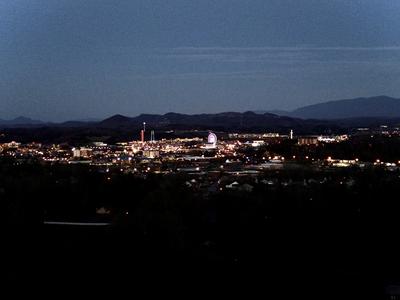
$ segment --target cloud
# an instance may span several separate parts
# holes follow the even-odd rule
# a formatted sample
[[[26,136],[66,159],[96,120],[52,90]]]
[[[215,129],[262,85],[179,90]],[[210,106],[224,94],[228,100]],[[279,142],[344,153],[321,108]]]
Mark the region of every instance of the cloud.
[[[134,75],[129,78],[134,79],[169,79],[186,80],[184,79],[192,80],[197,78],[204,79],[219,79],[224,78],[228,79],[239,78],[245,79],[254,78],[280,78],[277,74],[273,75],[266,72],[260,71],[249,70],[247,71],[241,71],[219,72],[205,72],[177,73],[164,73],[160,74],[138,75]]]
[[[381,72],[400,71],[400,47],[328,47],[298,46],[296,47],[184,47],[154,50],[153,56],[162,64],[172,66],[170,70],[164,69],[162,73],[152,74],[157,77],[171,77],[179,79],[198,77],[207,78],[221,77],[232,78],[278,78],[295,75],[300,73],[311,74],[320,73],[326,75],[333,72],[363,72],[367,69]]]
[[[303,46],[298,46],[294,47],[183,47],[168,49],[161,51],[160,55],[163,55],[168,58],[179,58],[192,60],[196,59],[199,60],[242,61],[245,59],[250,60],[260,60],[273,58],[276,59],[296,59],[300,58],[304,59],[321,54],[334,57],[335,55],[339,53],[351,55],[360,52],[368,53],[387,52],[400,52],[400,47],[395,46],[387,47],[325,47]]]

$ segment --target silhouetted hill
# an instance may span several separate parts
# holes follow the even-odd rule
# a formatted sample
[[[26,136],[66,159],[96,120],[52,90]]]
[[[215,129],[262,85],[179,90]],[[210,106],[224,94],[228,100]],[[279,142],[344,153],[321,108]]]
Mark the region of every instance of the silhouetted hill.
[[[0,119],[0,126],[3,127],[26,127],[40,125],[46,124],[45,123],[39,120],[35,120],[25,117],[21,116],[14,119],[8,120],[4,120]]]
[[[131,118],[117,114],[111,117],[97,123],[95,123],[96,125],[101,127],[108,128],[119,127],[124,126],[131,123],[132,122],[132,118]]]
[[[93,123],[93,126],[103,128],[116,128],[136,127],[141,126],[145,121],[149,128],[174,128],[197,129],[215,128],[224,129],[257,128],[283,128],[296,127],[306,125],[315,125],[316,121],[310,121],[287,117],[279,116],[269,113],[258,114],[253,112],[237,113],[239,112],[226,112],[214,114],[199,114],[191,115],[175,113],[171,112],[163,115],[149,114],[142,114],[134,118],[118,115],[113,116],[98,123]]]
[[[302,107],[288,113],[289,116],[307,119],[313,118],[314,119],[337,119],[360,118],[395,118],[400,117],[400,99],[397,99],[386,96],[377,96],[378,97],[348,99],[344,100],[331,101]]]

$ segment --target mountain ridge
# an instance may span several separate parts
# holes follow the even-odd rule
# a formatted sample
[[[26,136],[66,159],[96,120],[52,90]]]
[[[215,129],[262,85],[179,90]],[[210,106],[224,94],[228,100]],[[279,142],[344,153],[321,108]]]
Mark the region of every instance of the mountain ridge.
[[[12,127],[17,126],[35,125],[39,125],[44,124],[46,123],[40,120],[37,120],[22,116],[20,116],[13,119],[8,120],[0,119],[0,125],[3,126],[10,126]]]
[[[291,111],[272,110],[271,112],[283,116],[295,117],[305,119],[335,120],[336,119],[365,118],[400,118],[400,99],[399,99],[383,95],[382,96],[366,97],[362,97],[349,99],[335,100],[304,106]]]
[[[218,128],[244,128],[267,127],[267,128],[280,127],[288,128],[292,126],[298,126],[301,124],[308,124],[308,120],[303,120],[296,118],[275,115],[270,113],[258,114],[251,111],[248,111],[243,113],[237,112],[225,112],[213,114],[188,114],[174,113],[170,112],[162,115],[154,114],[142,114],[135,117],[130,117],[119,115],[118,114],[104,120],[94,125],[99,127],[106,128],[133,127],[140,127],[144,122],[155,128],[170,127],[205,128],[209,127]]]
[[[278,127],[286,127],[300,124],[301,123],[310,123],[311,120],[320,122],[329,121],[338,121],[347,123],[352,119],[357,120],[361,120],[365,123],[369,120],[376,120],[395,119],[400,118],[400,99],[387,96],[363,97],[340,100],[335,100],[304,106],[291,111],[274,110],[270,111],[255,110],[257,111],[235,112],[229,111],[225,112],[215,113],[186,114],[173,112],[169,112],[164,114],[141,114],[134,117],[130,117],[119,114],[114,115],[99,121],[75,121],[73,120],[59,123],[45,122],[21,116],[11,120],[0,120],[0,127],[38,127],[42,126],[47,127],[51,126],[60,127],[95,127],[110,128],[133,127],[142,126],[143,121],[157,127],[186,126],[196,126],[205,127],[208,125],[212,126],[240,128],[265,126],[270,127],[274,125]]]

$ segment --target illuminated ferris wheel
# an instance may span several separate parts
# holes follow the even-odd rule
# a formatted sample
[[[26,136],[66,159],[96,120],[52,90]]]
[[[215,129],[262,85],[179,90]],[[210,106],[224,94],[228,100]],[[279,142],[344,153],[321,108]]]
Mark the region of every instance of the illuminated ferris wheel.
[[[216,145],[217,143],[217,137],[215,133],[211,132],[210,132],[208,136],[208,144],[211,144]]]

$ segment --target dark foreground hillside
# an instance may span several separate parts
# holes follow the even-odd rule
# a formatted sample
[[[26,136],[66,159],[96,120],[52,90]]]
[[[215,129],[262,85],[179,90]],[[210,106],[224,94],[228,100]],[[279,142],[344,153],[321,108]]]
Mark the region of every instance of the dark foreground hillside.
[[[37,287],[62,286],[71,290],[78,285],[101,287],[120,285],[136,291],[145,289],[149,294],[161,288],[165,293],[190,287],[190,295],[216,287],[225,293],[243,291],[248,295],[252,293],[312,296],[319,298],[383,299],[385,287],[400,281],[400,261],[397,237],[400,224],[400,208],[397,196],[400,192],[400,173],[375,169],[330,171],[306,169],[276,172],[271,170],[261,176],[251,192],[222,190],[206,193],[191,189],[185,184],[187,177],[179,175],[163,176],[153,175],[144,179],[129,175],[112,174],[110,178],[86,167],[27,165],[14,165],[12,161],[0,162],[0,191],[2,203],[2,219],[6,220],[6,272],[8,279],[21,286],[32,283]],[[110,222],[110,226],[71,226],[42,224],[54,220],[89,222]],[[274,178],[276,184],[271,185],[260,182]],[[96,213],[98,208],[104,208],[108,215]]]

